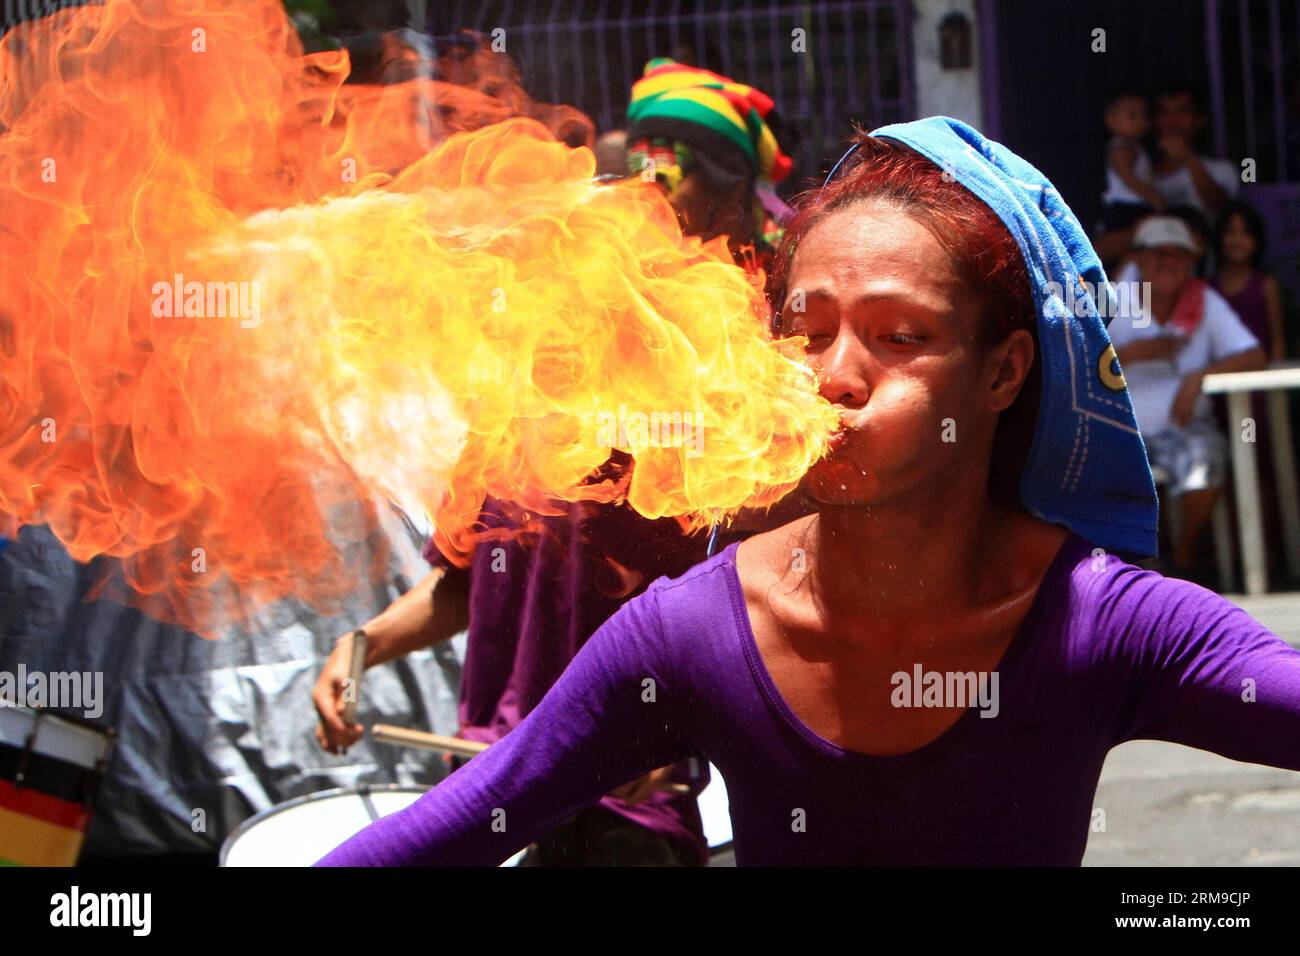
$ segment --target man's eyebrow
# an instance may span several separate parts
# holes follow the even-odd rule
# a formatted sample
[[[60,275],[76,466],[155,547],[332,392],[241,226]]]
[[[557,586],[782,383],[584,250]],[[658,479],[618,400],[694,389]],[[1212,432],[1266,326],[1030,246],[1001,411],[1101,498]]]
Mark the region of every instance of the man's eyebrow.
[[[956,304],[932,290],[919,292],[906,285],[883,282],[878,287],[867,289],[843,305],[850,311],[865,306],[882,303],[900,307],[914,313],[920,313],[928,316],[941,317],[953,314]],[[786,293],[780,304],[780,309],[783,314],[789,313],[793,298],[798,292],[803,292],[805,308],[816,302],[826,302],[839,303],[839,299],[829,287],[820,285],[805,287],[793,285],[787,288]]]
[[[914,294],[909,290],[903,288],[893,289],[888,288],[864,292],[849,303],[851,307],[878,302],[900,303],[919,307],[929,311],[945,312],[949,310],[947,300],[937,299],[932,296]]]
[[[792,297],[802,292],[806,299],[825,299],[829,300],[834,299],[833,294],[828,290],[822,287],[815,287],[809,288],[796,285],[790,285],[787,289],[784,299],[788,300]]]
[[[886,287],[882,289],[869,290],[850,300],[849,306],[876,301],[900,301],[922,304],[926,303],[926,297],[913,295],[907,288]],[[838,301],[838,297],[831,291],[823,287],[809,287],[789,286],[784,297],[786,301],[801,291],[807,300],[819,300]]]

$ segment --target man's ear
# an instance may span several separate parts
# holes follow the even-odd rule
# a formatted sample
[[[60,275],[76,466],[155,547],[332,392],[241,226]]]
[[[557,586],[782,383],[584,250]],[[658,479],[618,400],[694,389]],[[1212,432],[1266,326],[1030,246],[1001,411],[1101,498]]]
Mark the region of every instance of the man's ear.
[[[990,403],[993,410],[1001,412],[1012,404],[1022,388],[1033,365],[1035,354],[1035,345],[1032,334],[1026,329],[1016,329],[992,349],[989,360],[994,369],[990,386]]]

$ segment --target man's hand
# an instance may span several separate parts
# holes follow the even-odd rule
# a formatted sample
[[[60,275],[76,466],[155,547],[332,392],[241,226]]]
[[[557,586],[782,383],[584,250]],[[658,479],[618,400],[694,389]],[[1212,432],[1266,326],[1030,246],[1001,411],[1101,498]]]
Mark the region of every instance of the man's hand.
[[[1180,427],[1185,426],[1192,418],[1198,398],[1202,392],[1202,385],[1203,373],[1191,373],[1183,379],[1171,406],[1170,417],[1171,422]]]
[[[364,624],[367,637],[365,668],[375,667],[415,650],[446,640],[468,627],[468,573],[449,574],[439,566],[382,612]],[[345,682],[349,675],[351,641],[340,640],[327,660],[312,691],[312,699],[320,719],[316,737],[322,748],[335,755],[355,743],[364,733],[363,725],[346,726],[343,720]]]
[[[673,766],[665,766],[652,771],[644,776],[611,791],[610,795],[621,799],[633,805],[641,803],[658,790],[667,788],[673,784],[672,776]]]
[[[344,696],[349,675],[351,642],[339,640],[324,666],[313,689],[312,698],[320,720],[316,732],[316,738],[321,747],[334,755],[344,751],[364,735],[364,728],[360,723],[349,727],[342,721],[345,705]],[[350,691],[355,695],[359,688],[353,687]]]
[[[1181,134],[1169,133],[1159,137],[1158,145],[1161,152],[1171,159],[1180,162],[1185,162],[1193,152],[1192,142]]]

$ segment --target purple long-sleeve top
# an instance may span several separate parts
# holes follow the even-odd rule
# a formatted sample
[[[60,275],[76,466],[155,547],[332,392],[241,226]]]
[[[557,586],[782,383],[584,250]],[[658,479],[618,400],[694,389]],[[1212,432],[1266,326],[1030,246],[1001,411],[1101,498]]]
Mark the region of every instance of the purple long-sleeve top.
[[[1130,739],[1160,739],[1203,749],[1239,760],[1300,771],[1300,653],[1228,600],[1196,585],[1137,568],[1070,532],[1045,575],[1029,612],[998,665],[998,709],[992,720],[973,706],[936,740],[906,755],[876,756],[846,751],[812,732],[782,699],[757,650],[736,568],[734,545],[675,579],[661,578],[602,625],[528,719],[409,808],[371,825],[322,859],[325,865],[486,865],[499,863],[560,820],[619,784],[698,749],[722,772],[729,792],[737,864],[1079,865],[1085,849],[1096,786],[1108,750]]]
[[[424,554],[433,564],[466,577],[469,591],[469,632],[460,689],[458,737],[493,745],[513,729],[537,706],[583,645],[613,613],[661,576],[678,576],[706,556],[706,538],[686,535],[674,519],[649,520],[627,506],[586,502],[554,502],[560,513],[534,520],[525,541],[523,529],[503,503],[488,498],[479,517],[479,531],[508,531],[505,540],[488,539],[476,546],[469,569],[456,569],[430,540]],[[708,860],[708,849],[695,796],[708,781],[707,763],[696,759],[673,765],[672,782],[688,785],[690,794],[661,788],[636,804],[607,794],[598,806],[684,846],[702,863]]]

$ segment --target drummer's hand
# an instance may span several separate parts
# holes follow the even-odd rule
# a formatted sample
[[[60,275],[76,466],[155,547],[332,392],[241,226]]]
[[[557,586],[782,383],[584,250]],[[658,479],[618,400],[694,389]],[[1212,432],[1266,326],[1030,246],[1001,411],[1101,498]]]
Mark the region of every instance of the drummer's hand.
[[[350,642],[339,641],[324,666],[313,689],[312,698],[320,720],[316,732],[316,739],[323,749],[334,755],[344,751],[364,735],[364,728],[360,723],[350,727],[343,722],[345,703],[343,698],[350,667]]]
[[[674,768],[670,765],[656,769],[642,777],[621,786],[610,792],[611,796],[617,797],[633,805],[640,803],[657,791],[673,785],[672,774]]]

